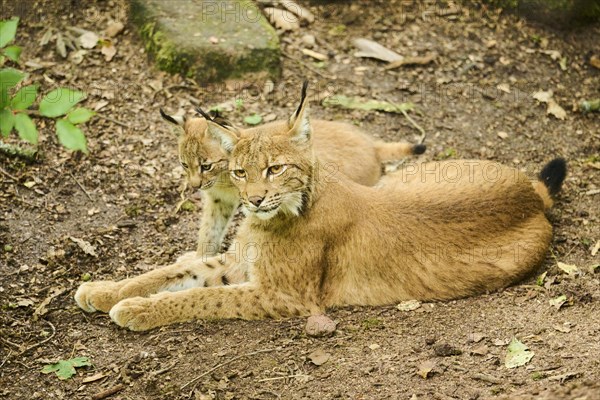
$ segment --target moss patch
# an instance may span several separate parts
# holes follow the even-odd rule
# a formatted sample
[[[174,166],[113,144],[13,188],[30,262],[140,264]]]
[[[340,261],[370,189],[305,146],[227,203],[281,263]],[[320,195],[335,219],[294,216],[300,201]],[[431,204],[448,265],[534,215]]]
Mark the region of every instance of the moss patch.
[[[178,2],[175,8],[170,0],[132,0],[132,20],[137,25],[147,52],[154,60],[159,69],[193,78],[202,83],[207,83],[258,74],[267,76],[273,79],[280,75],[280,57],[279,40],[276,33],[255,5],[247,0],[235,0]]]

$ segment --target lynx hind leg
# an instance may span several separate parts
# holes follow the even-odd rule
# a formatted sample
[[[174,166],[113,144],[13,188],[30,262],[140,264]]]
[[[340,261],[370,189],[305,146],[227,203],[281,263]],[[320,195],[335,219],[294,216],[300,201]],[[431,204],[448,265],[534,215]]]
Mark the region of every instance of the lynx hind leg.
[[[215,286],[242,282],[247,275],[241,267],[230,268],[218,258],[210,259],[204,262],[198,257],[192,258],[185,254],[174,264],[153,270],[136,277],[117,282],[104,281],[100,282],[89,282],[82,284],[76,292],[75,299],[80,308],[88,312],[100,311],[107,312],[122,299],[139,296],[144,297],[164,291],[179,291],[191,288]]]
[[[381,162],[388,162],[395,161],[410,155],[416,155],[423,154],[426,150],[426,145],[422,144],[414,144],[406,142],[394,142],[390,143],[379,141],[375,143],[376,153]]]
[[[221,248],[237,206],[237,202],[224,196],[217,196],[207,194],[203,196],[203,207],[202,215],[198,237],[197,254],[200,256],[213,256],[218,254],[221,250]]]

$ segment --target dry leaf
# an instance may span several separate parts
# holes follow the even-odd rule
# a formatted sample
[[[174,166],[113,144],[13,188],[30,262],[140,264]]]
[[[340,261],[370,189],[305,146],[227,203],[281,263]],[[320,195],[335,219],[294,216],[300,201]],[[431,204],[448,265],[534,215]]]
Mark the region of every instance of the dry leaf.
[[[554,116],[558,119],[563,120],[566,118],[566,113],[564,109],[552,98],[553,95],[553,91],[539,91],[534,93],[532,97],[539,101],[547,104],[547,111],[546,113]]]
[[[59,54],[62,58],[66,58],[67,56],[67,51],[65,42],[61,33],[57,33],[56,45],[56,49]]]
[[[409,301],[404,301],[400,303],[397,305],[397,309],[401,311],[413,311],[421,307],[421,303],[417,300],[407,300]]]
[[[105,57],[105,61],[110,62],[113,58],[116,55],[117,51],[116,47],[114,45],[110,44],[110,45],[102,47],[101,52],[104,56]]]
[[[106,35],[110,38],[117,36],[118,34],[124,30],[124,24],[121,22],[117,21],[109,24],[105,31]]]
[[[473,333],[468,335],[468,341],[470,342],[477,343],[484,339],[485,337],[483,334],[479,333]]]
[[[310,23],[314,22],[315,18],[314,14],[311,11],[295,2],[290,0],[283,0],[280,4],[284,6],[287,10],[293,13],[302,19],[306,20],[309,24]]]
[[[36,321],[39,317],[43,316],[48,312],[47,307],[53,299],[57,297],[67,291],[67,289],[62,287],[54,288],[50,294],[40,304],[36,309],[33,314],[33,320]]]
[[[503,131],[501,131],[497,133],[497,136],[501,138],[502,139],[507,139],[508,137],[508,133]]]
[[[69,237],[71,241],[75,242],[84,252],[85,253],[94,257],[97,257],[96,248],[96,247],[92,245],[88,242],[82,239],[77,238],[70,236],[72,237]]]
[[[562,295],[555,298],[549,300],[549,304],[554,307],[558,310],[567,302],[567,298],[566,295]]]
[[[540,91],[536,92],[531,96],[535,99],[539,101],[544,103],[548,103],[552,98],[553,94],[552,90],[548,91]]]
[[[319,366],[322,365],[328,361],[331,357],[332,356],[328,353],[327,353],[320,349],[313,351],[312,353],[308,355],[309,360],[315,365]]]
[[[82,383],[89,383],[97,381],[107,376],[103,373],[97,373],[93,375],[92,376],[86,377],[82,380]]]
[[[29,307],[33,305],[34,303],[34,301],[30,299],[21,299],[15,304],[20,307]]]
[[[563,333],[570,333],[571,331],[572,324],[568,322],[566,322],[561,325],[555,325],[553,326],[555,330],[556,330]]]
[[[557,264],[558,268],[569,275],[572,275],[578,272],[578,267],[575,265],[568,264],[560,262],[557,262]]]
[[[264,9],[265,14],[267,15],[271,23],[275,25],[275,27],[284,31],[289,31],[296,30],[300,28],[298,17],[289,11],[276,8],[269,7]]]
[[[506,93],[510,93],[510,88],[509,84],[505,83],[501,83],[496,86],[497,89],[502,91]]]
[[[378,344],[375,343],[370,345],[367,347],[371,350],[376,350],[380,348],[381,346]]]
[[[404,57],[372,40],[362,38],[358,38],[353,41],[354,46],[360,50],[353,55],[356,57],[373,58],[388,62],[392,62],[399,61],[404,59]]]
[[[423,378],[423,379],[427,379],[435,366],[435,363],[431,360],[426,360],[418,365],[418,369],[417,374]]]
[[[97,44],[99,40],[99,37],[93,32],[89,32],[89,31],[79,36],[79,40],[81,47],[85,48],[86,49],[90,49],[94,48]]]
[[[483,344],[480,345],[476,347],[471,350],[471,354],[482,356],[487,355],[489,351],[489,347],[487,345]]]
[[[507,349],[507,352],[505,358],[505,366],[510,369],[525,365],[532,359],[535,353],[532,351],[530,351],[528,347],[517,339],[513,338]]]
[[[548,107],[546,113],[554,116],[558,119],[563,120],[566,118],[566,111],[552,99],[548,102]]]
[[[308,49],[301,49],[302,53],[306,55],[321,61],[325,61],[328,60],[328,56],[324,54]]]
[[[600,249],[600,240],[598,240],[593,248],[592,247],[591,254],[592,256],[596,256],[596,255]]]
[[[600,69],[600,57],[596,55],[594,55],[590,57],[589,64],[598,69]]]

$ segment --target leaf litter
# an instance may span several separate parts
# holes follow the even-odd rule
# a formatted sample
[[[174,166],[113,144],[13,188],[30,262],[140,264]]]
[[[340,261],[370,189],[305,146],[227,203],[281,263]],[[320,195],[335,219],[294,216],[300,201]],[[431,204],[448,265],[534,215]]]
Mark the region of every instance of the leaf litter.
[[[531,361],[535,354],[532,350],[531,352],[528,347],[516,338],[513,338],[507,349],[507,352],[505,358],[505,366],[510,369],[518,367],[523,366]]]

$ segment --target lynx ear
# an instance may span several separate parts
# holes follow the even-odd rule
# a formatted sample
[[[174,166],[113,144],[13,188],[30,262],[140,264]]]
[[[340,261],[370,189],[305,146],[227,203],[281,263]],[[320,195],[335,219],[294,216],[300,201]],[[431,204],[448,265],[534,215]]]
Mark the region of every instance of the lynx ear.
[[[181,126],[183,127],[185,123],[185,116],[171,116],[165,113],[161,107],[160,112],[161,117],[170,123],[176,125]]]
[[[205,118],[207,123],[207,131],[210,136],[219,141],[223,150],[227,153],[231,153],[239,139],[239,134],[236,128],[224,122],[218,121],[203,111],[201,108],[197,107],[196,110],[199,114]]]
[[[312,134],[312,130],[308,116],[308,104],[307,93],[308,81],[304,81],[302,87],[300,104],[296,111],[293,113],[288,122],[290,130],[288,134],[291,139],[299,143],[309,142]]]

